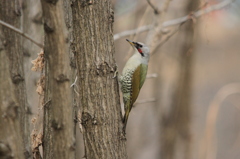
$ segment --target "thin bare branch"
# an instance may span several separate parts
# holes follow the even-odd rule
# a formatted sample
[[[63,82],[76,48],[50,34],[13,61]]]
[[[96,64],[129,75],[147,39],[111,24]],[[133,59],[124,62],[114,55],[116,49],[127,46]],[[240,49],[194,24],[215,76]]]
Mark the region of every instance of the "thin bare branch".
[[[187,15],[183,17],[175,19],[168,21],[167,21],[162,24],[163,28],[180,24],[188,20],[193,16],[196,18],[197,18],[203,15],[211,12],[217,10],[219,10],[227,6],[236,0],[226,0],[224,1],[219,3],[215,5],[210,6],[205,9],[200,10],[193,13],[192,16]],[[153,25],[151,24],[149,25],[142,26],[136,29],[125,31],[118,33],[114,35],[114,40],[117,40],[123,37],[140,33],[150,30],[153,28]]]
[[[149,98],[151,99],[140,100],[138,101],[133,105],[134,107],[139,104],[143,104],[147,103],[156,102],[156,99],[154,98]]]
[[[143,15],[140,19],[140,21],[138,25],[138,27],[144,25],[142,24],[146,23],[147,16],[150,11],[151,11],[151,7],[150,6],[146,7],[146,8]],[[129,52],[128,50],[127,56],[124,57],[127,59],[131,56],[131,51],[132,53],[133,49],[129,47]],[[134,41],[137,37],[138,35],[137,34],[132,36],[131,35],[131,40],[133,40]]]
[[[151,30],[153,27],[153,25],[144,25],[146,26],[142,26],[136,29],[123,31],[123,32],[115,34],[114,36],[114,40],[117,40],[123,37],[124,37],[128,36],[133,35],[144,32]]]
[[[79,96],[79,94],[77,90],[76,91],[75,86],[78,90],[77,82],[77,78],[78,80],[77,75],[74,82],[74,83],[71,84],[70,88],[73,87],[75,93]]]
[[[150,48],[154,46],[156,42],[157,41],[158,41],[157,39],[161,38],[161,34],[160,34],[163,27],[162,25],[164,21],[166,16],[166,12],[170,4],[171,0],[164,0],[164,1],[161,7],[161,12],[160,16],[156,14],[155,15],[154,21],[152,25],[155,27],[151,30],[150,30],[146,39],[146,44],[150,46]],[[151,47],[150,45],[151,43]]]
[[[159,14],[160,13],[157,7],[154,6],[150,0],[147,0],[147,1],[150,6],[154,11],[154,14]]]
[[[154,74],[148,74],[146,78],[149,78],[147,79],[152,78],[157,78],[158,76],[158,74],[156,73],[152,73]]]
[[[174,35],[178,32],[180,28],[183,23],[178,26],[180,27],[178,27],[173,31],[169,34],[162,40],[157,44],[156,45],[152,50],[152,55],[156,53],[156,50],[158,50],[158,48],[162,46],[164,44]]]
[[[22,33],[24,32],[19,29],[15,28],[15,27],[0,20],[0,24],[14,31],[24,37],[32,42],[41,48],[43,48],[43,45],[40,43],[31,38],[30,36],[24,33]]]
[[[201,155],[206,157],[203,158],[210,159],[215,159],[216,157],[216,145],[213,143],[216,143],[216,131],[215,133],[217,119],[219,112],[221,104],[227,99],[230,95],[240,93],[240,83],[231,83],[222,87],[216,94],[209,106],[206,119],[205,130],[204,138],[202,141],[203,143],[200,156]]]
[[[71,84],[70,88],[74,86],[78,86],[76,85],[77,79],[77,75],[74,82],[74,83]]]

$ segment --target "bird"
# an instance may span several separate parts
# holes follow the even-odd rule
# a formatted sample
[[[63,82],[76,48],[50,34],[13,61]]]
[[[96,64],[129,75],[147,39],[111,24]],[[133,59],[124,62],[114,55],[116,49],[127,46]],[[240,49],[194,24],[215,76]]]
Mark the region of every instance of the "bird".
[[[122,72],[122,76],[120,76],[121,91],[122,91],[123,96],[123,100],[125,113],[123,119],[123,131],[126,135],[126,130],[127,122],[129,115],[134,103],[135,102],[144,83],[146,78],[148,68],[148,64],[150,56],[150,50],[148,46],[140,42],[136,42],[126,39],[127,42],[134,48],[135,52],[128,60],[125,65]]]

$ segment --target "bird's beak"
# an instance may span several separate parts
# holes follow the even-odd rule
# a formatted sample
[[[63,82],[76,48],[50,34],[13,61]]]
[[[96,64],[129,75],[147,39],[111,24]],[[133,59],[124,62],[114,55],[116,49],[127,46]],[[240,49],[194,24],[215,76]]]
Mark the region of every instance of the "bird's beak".
[[[131,46],[135,47],[135,42],[132,41],[128,39],[125,40],[130,43]]]

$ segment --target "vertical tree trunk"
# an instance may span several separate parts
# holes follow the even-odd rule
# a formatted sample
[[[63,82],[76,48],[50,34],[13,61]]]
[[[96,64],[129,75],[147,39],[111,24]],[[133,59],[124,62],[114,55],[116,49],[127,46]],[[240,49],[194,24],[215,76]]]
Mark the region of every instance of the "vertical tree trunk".
[[[192,71],[192,65],[194,54],[193,50],[194,44],[193,36],[194,34],[194,25],[193,21],[190,21],[184,24],[180,30],[180,34],[177,40],[177,49],[176,51],[177,57],[175,57],[177,69],[178,71],[176,76],[173,77],[176,79],[173,79],[175,88],[173,88],[172,93],[170,98],[171,102],[169,102],[168,109],[169,109],[168,113],[163,113],[161,127],[161,134],[160,138],[161,148],[161,158],[166,159],[191,159],[191,134],[190,130],[191,118],[191,103]],[[197,2],[193,2],[188,0],[186,3],[186,8],[184,11],[187,15],[193,11],[197,8]],[[179,39],[184,39],[183,41]]]
[[[36,85],[38,78],[39,80],[40,73],[31,71],[32,65],[30,61],[34,60],[37,56],[37,55],[41,50],[41,48],[25,38],[23,38],[23,42],[24,62],[24,72],[26,77],[27,89],[27,95],[28,103],[30,104],[31,108],[31,109],[35,115],[37,110],[32,110],[32,108],[33,108],[37,109],[38,101],[39,96],[36,92]],[[40,43],[44,42],[43,41],[43,33],[42,18],[42,13],[40,0],[24,0],[23,3],[23,32],[27,34]]]
[[[37,119],[35,123],[30,125],[30,129],[31,137],[35,135],[42,134],[43,129],[42,127],[43,121],[42,112],[41,105],[38,104],[42,102],[38,102],[40,97],[39,96],[36,92],[36,84],[39,78],[40,73],[38,72],[31,71],[32,65],[31,61],[37,57],[37,53],[41,52],[41,48],[25,38],[23,38],[23,42],[24,68],[25,80],[27,84],[26,90],[27,92],[27,102],[30,106],[31,110],[31,113],[35,115],[37,114],[41,114]],[[43,37],[42,14],[41,5],[40,0],[24,0],[23,3],[23,32],[27,34],[37,41],[39,42],[43,42]],[[27,145],[31,145],[33,157],[34,156],[35,158],[37,153],[40,157],[40,153],[39,150],[35,141],[32,137],[32,141]],[[34,125],[34,130],[33,128]]]
[[[113,33],[113,23],[114,19],[113,10],[111,9],[110,0],[100,1],[88,1],[80,0],[78,1],[74,1],[72,5],[74,50],[77,60],[78,75],[80,90],[80,100],[81,120],[83,127],[83,135],[85,147],[85,157],[89,159],[110,159],[114,158],[119,159],[123,159],[127,158],[126,149],[126,140],[121,137],[122,133],[121,108],[120,104],[117,79],[112,77],[117,68],[113,56],[114,52]]]
[[[14,156],[18,159],[25,159],[24,155],[23,140],[21,135],[20,124],[20,116],[19,112],[20,106],[15,96],[14,88],[14,84],[11,79],[12,78],[10,74],[10,67],[12,62],[9,58],[9,54],[8,50],[5,45],[6,41],[4,40],[6,39],[3,35],[3,30],[1,25],[0,28],[0,95],[0,118],[1,116],[0,123],[0,158],[2,159],[6,159],[10,158]],[[11,35],[15,37],[17,36],[15,35]]]
[[[22,37],[14,32],[2,26],[1,39],[1,51],[2,49],[1,58],[1,76],[1,86],[0,88],[2,92],[1,95],[1,111],[2,115],[1,124],[1,129],[4,127],[3,135],[0,135],[3,140],[10,143],[5,144],[8,144],[12,154],[10,154],[18,158],[22,158],[22,154],[24,151],[25,158],[29,158],[31,156],[30,147],[30,137],[28,115],[29,109],[27,103],[26,96],[25,77],[24,79],[23,61]],[[17,28],[21,29],[21,18],[22,10],[20,1],[8,1],[0,0],[0,19],[12,25]]]
[[[63,4],[63,0],[56,1],[54,0],[42,0],[43,17],[44,21],[45,39],[44,49],[45,61],[45,74],[46,78],[45,89],[44,121],[44,128],[43,147],[44,159],[70,159],[75,158],[75,146],[74,125],[73,112],[71,100],[70,79],[69,47],[68,42],[67,31],[64,20]]]
[[[68,53],[69,53],[70,65],[70,83],[74,83],[76,79],[77,75],[76,62],[76,60],[71,48],[73,42],[72,27],[72,14],[71,1],[73,0],[65,0],[63,1],[64,11],[64,15],[65,21],[67,28],[68,34],[68,38],[70,42],[70,45]],[[76,86],[77,84],[73,86],[72,85],[71,91],[72,95],[71,96],[73,111],[73,116],[76,122],[77,120],[78,122],[78,117],[77,115],[79,103],[77,91],[78,91],[78,87]],[[76,139],[76,143],[75,148],[77,150],[75,154],[75,158],[78,158],[77,153],[79,152],[79,148],[78,146],[79,144],[77,139],[79,138],[76,133],[76,126],[79,124],[74,124],[74,135]],[[83,142],[79,143],[82,144],[82,143]],[[83,156],[82,154],[81,157]]]

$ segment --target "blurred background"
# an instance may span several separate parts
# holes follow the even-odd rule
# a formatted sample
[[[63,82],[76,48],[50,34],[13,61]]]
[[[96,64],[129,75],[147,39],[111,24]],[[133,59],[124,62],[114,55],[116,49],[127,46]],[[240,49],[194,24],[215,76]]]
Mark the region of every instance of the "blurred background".
[[[129,159],[240,159],[240,51],[240,0],[236,0],[221,9],[213,11],[198,18],[192,17],[189,21],[181,25],[177,25],[166,27],[161,26],[163,22],[189,15],[195,11],[202,10],[225,1],[223,0],[153,0],[149,1],[145,0],[113,0],[112,3],[115,14],[114,25],[114,34],[152,24],[155,26],[153,29],[143,32],[119,38],[115,40],[115,56],[120,75],[127,59],[135,52],[126,41],[126,38],[148,44],[152,51],[148,72],[148,76],[137,100],[130,114],[127,127],[127,146]],[[32,118],[38,118],[38,120],[33,122],[32,127],[41,133],[41,111],[39,97],[36,91],[37,84],[40,74],[30,71],[31,65],[30,61],[36,58],[39,51],[37,47],[25,41],[25,74],[27,77],[28,100],[33,112]],[[24,13],[27,21],[28,29],[24,31],[34,37],[38,41],[42,41],[43,37],[41,18],[40,1],[28,0],[25,7]],[[81,158],[84,156],[82,136],[77,128],[77,150],[77,158]],[[157,15],[149,2],[155,6],[159,12]]]

